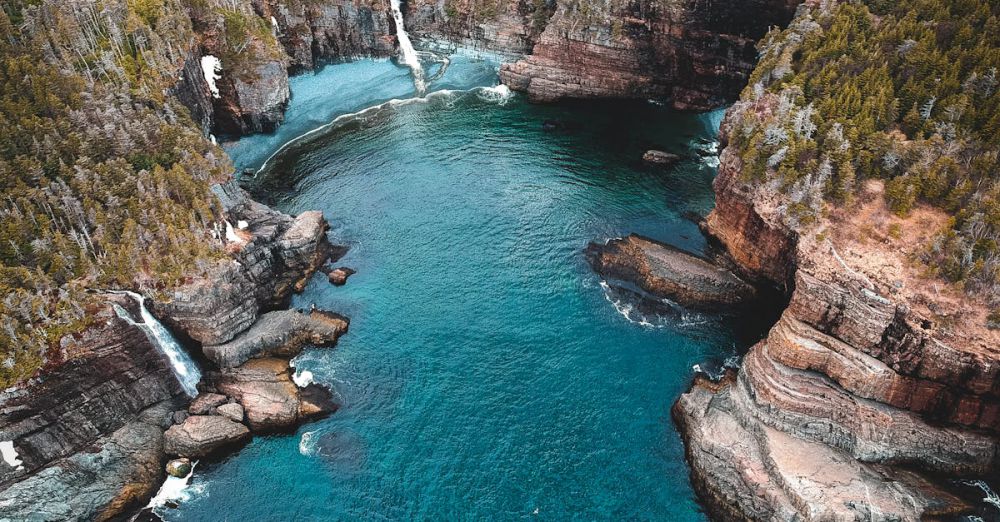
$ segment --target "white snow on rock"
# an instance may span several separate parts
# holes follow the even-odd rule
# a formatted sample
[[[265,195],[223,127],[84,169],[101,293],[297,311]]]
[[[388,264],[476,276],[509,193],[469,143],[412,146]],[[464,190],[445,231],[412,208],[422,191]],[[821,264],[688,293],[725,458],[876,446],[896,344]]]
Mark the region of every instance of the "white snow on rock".
[[[222,69],[221,61],[216,57],[212,55],[206,55],[201,58],[201,64],[204,75],[213,97],[219,98],[220,96],[216,81],[222,77],[219,74]]]
[[[239,220],[237,224],[237,227],[242,230],[247,228],[248,226],[248,222],[244,220]]]
[[[247,242],[238,235],[237,235],[232,225],[226,220],[226,237],[227,241],[241,244]]]
[[[21,461],[12,441],[0,441],[0,455],[8,465],[18,470],[23,470],[23,462]]]

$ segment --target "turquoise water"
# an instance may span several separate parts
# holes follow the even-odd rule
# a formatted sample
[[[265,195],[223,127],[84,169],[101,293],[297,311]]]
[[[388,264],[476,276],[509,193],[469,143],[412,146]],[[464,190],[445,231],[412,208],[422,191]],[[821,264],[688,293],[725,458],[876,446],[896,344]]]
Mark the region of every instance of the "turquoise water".
[[[288,148],[255,180],[256,195],[289,213],[322,208],[332,225],[331,238],[352,248],[338,264],[359,270],[344,287],[332,287],[319,273],[292,305],[305,308],[313,304],[351,316],[350,331],[334,349],[308,349],[295,363],[334,389],[344,407],[329,418],[303,426],[293,434],[258,438],[227,461],[200,464],[186,500],[163,515],[170,520],[704,520],[692,492],[680,442],[668,411],[690,381],[694,365],[734,354],[736,342],[725,322],[689,314],[645,315],[627,298],[608,291],[588,267],[581,253],[588,242],[638,232],[697,252],[705,246],[696,226],[681,215],[711,209],[713,166],[696,156],[669,170],[646,168],[637,159],[652,146],[685,153],[714,139],[722,112],[682,115],[646,102],[539,106],[481,91],[433,96],[427,101],[386,105]],[[387,62],[362,62],[328,67],[318,74],[297,79],[289,120],[302,132],[338,116],[412,91],[405,68]],[[256,166],[295,134],[284,127],[280,136],[247,138],[229,149],[237,165]],[[471,74],[448,88],[489,85],[495,77]],[[347,102],[337,97],[345,90],[359,96]]]

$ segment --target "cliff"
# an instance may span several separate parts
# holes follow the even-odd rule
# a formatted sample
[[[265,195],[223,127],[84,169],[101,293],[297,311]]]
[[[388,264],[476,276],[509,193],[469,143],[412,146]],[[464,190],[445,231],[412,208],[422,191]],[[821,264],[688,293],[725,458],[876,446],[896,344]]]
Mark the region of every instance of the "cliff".
[[[789,198],[778,186],[747,179],[740,149],[729,140],[745,118],[768,105],[752,98],[732,107],[723,126],[723,138],[731,143],[723,150],[719,175],[714,183],[718,202],[706,222],[706,229],[726,250],[745,276],[786,289],[791,301],[765,339],[751,348],[738,372],[716,384],[700,377],[672,410],[684,440],[695,488],[713,515],[729,520],[824,519],[911,520],[972,512],[972,506],[954,493],[948,478],[984,476],[997,470],[1000,430],[1000,334],[985,327],[986,307],[980,300],[939,282],[911,261],[921,246],[929,243],[948,217],[929,206],[904,218],[891,213],[883,198],[881,181],[867,182],[854,207],[831,211],[813,227],[804,227],[788,213]]]
[[[0,393],[0,441],[10,441],[20,463],[16,467],[0,460],[0,518],[19,520],[105,519],[153,494],[162,475],[162,437],[171,412],[183,403],[185,397],[164,356],[160,354],[140,327],[118,316],[111,306],[134,307],[134,302],[123,296],[104,295],[104,303],[88,311],[94,325],[77,336],[63,338],[66,360],[31,381]]]
[[[515,90],[526,92],[534,101],[552,101],[565,98],[618,98],[667,99],[675,108],[701,110],[718,107],[735,98],[743,87],[756,61],[756,43],[772,25],[786,25],[799,2],[786,0],[758,0],[748,3],[671,1],[664,2],[611,3],[559,2],[530,56],[501,68],[501,80]]]
[[[212,46],[228,64],[287,66],[287,59],[268,52],[269,36],[251,26],[235,32],[247,18],[237,4],[98,2],[14,2],[0,11],[0,71],[4,79],[0,113],[11,132],[4,134],[0,168],[4,178],[0,259],[0,308],[3,391],[0,395],[0,520],[107,520],[144,504],[162,481],[166,457],[177,448],[173,426],[185,424],[189,399],[141,321],[137,302],[102,289],[127,288],[145,294],[150,309],[197,353],[202,343],[224,343],[249,329],[264,312],[288,306],[288,300],[329,256],[325,219],[317,211],[291,217],[254,202],[231,180],[232,168],[222,152],[203,135],[234,99],[237,106],[272,107],[274,84],[258,83],[252,75],[209,82],[202,68],[205,46]],[[328,390],[313,385],[284,391],[297,412],[283,427],[333,410]],[[272,346],[274,352],[290,358],[307,342],[330,344],[346,330],[346,319],[327,320],[306,339],[291,331],[282,338],[297,340],[294,347]],[[247,433],[238,399],[221,397],[232,404],[198,414],[214,426],[222,415]],[[264,119],[243,114],[239,124],[262,129]],[[238,92],[243,77],[266,98]],[[292,381],[286,358],[279,378]],[[244,348],[244,357],[264,356]]]
[[[440,2],[417,0],[404,3],[406,27],[420,49],[448,53],[459,47],[498,55],[509,61],[500,71],[500,80],[515,90],[526,92],[532,101],[547,102],[570,98],[630,98],[667,100],[676,108],[698,110],[713,109],[733,100],[744,86],[757,58],[756,44],[771,26],[788,24],[798,0],[756,0],[750,4],[682,1],[626,3],[591,3],[587,1],[483,2],[476,0],[451,0]],[[395,26],[386,0],[344,0],[325,2],[294,0],[243,0],[209,3],[210,8],[192,10],[202,55],[222,58],[214,104],[214,130],[230,136],[272,130],[280,124],[288,96],[288,74],[314,68],[323,62],[365,56],[392,56],[396,54]],[[202,94],[181,96],[195,114],[204,114],[203,102],[190,103],[205,94],[205,88],[192,78],[189,91]]]

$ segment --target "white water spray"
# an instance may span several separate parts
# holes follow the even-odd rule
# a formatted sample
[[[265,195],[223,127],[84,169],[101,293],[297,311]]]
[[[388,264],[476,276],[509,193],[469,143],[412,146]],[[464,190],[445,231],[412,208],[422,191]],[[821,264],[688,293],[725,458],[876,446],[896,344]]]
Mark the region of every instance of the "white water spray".
[[[123,293],[131,297],[139,304],[140,312],[143,323],[136,323],[127,312],[114,304],[117,315],[130,323],[143,329],[154,344],[169,359],[173,372],[184,390],[191,398],[198,394],[196,386],[201,379],[201,374],[198,367],[189,355],[166,328],[149,312],[144,303],[145,299],[142,295],[128,291],[114,293]]]
[[[400,0],[390,0],[391,8],[396,28],[396,33],[401,53],[401,59],[402,63],[410,68],[417,94],[421,96],[425,93],[426,89],[425,74],[421,64],[419,58],[405,29],[403,21],[403,17],[400,4]]]

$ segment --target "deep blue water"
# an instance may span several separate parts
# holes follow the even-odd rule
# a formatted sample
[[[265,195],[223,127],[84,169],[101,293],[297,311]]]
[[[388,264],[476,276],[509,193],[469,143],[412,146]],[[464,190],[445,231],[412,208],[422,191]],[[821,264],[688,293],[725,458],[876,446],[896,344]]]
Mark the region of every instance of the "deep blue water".
[[[331,417],[302,427],[294,434],[258,438],[226,462],[199,465],[187,500],[164,514],[168,520],[703,520],[690,486],[682,448],[668,409],[692,379],[692,365],[734,354],[734,336],[725,323],[695,316],[643,317],[604,289],[581,255],[587,242],[637,232],[698,252],[704,245],[695,225],[680,216],[687,211],[703,213],[711,209],[713,166],[694,157],[671,170],[645,168],[637,159],[651,147],[684,152],[714,139],[722,112],[682,115],[645,102],[535,106],[516,96],[503,102],[480,91],[433,96],[426,102],[392,104],[310,138],[271,161],[255,186],[257,195],[289,213],[322,208],[332,225],[331,238],[352,248],[339,263],[359,270],[344,287],[332,287],[319,273],[292,305],[305,308],[312,304],[351,316],[350,330],[335,349],[309,349],[295,363],[335,389],[344,406]],[[410,93],[408,71],[389,62],[364,61],[334,66],[294,80],[289,122],[277,135],[247,138],[229,148],[236,165],[258,167],[280,144],[341,114]],[[451,89],[493,84],[496,70],[488,63],[468,61],[453,70]]]

